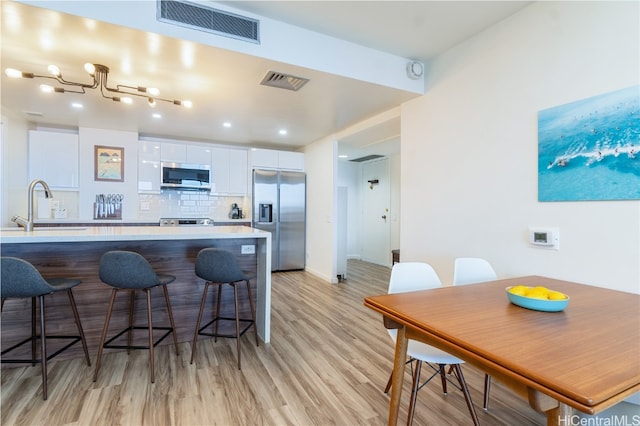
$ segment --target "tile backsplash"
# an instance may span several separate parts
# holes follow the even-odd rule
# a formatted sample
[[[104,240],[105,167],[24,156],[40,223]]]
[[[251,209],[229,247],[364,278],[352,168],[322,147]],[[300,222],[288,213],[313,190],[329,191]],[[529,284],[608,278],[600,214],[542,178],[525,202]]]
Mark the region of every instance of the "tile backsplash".
[[[242,210],[245,219],[251,220],[251,196],[221,196],[207,192],[171,190],[155,194],[137,194],[137,206],[136,217],[122,217],[126,220],[134,220],[154,222],[163,217],[177,217],[181,218],[194,217],[204,217],[211,218],[217,221],[223,221],[229,219],[232,204],[236,203]],[[54,198],[61,209],[66,210],[67,219],[80,219],[84,220],[93,219],[85,217],[80,218],[78,208],[78,192],[54,190]],[[44,193],[38,190],[34,210],[38,213],[38,202],[40,198],[44,198]],[[40,219],[46,219],[44,217],[35,216]],[[132,201],[123,200],[127,204]],[[50,219],[54,218],[52,212]]]
[[[208,217],[218,221],[229,219],[232,204],[236,203],[242,209],[244,217],[249,219],[251,201],[249,197],[235,196],[222,196],[200,191],[189,191],[171,190],[156,194],[138,194],[138,219],[155,221],[161,217]]]

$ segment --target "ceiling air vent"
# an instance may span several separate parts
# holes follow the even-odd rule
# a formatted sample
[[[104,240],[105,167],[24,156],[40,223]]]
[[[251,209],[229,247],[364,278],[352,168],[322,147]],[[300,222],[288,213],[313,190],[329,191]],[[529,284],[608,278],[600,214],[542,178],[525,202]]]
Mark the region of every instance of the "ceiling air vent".
[[[242,40],[255,43],[259,43],[259,21],[255,19],[249,18],[223,11],[187,2],[176,1],[158,0],[157,5],[157,20],[163,22],[174,24],[193,29]]]
[[[362,157],[350,160],[350,161],[355,162],[363,162],[372,160],[385,157],[382,155],[368,155]]]
[[[303,87],[309,80],[309,79],[294,76],[286,74],[273,71],[268,71],[263,79],[260,84],[262,85],[296,91]]]

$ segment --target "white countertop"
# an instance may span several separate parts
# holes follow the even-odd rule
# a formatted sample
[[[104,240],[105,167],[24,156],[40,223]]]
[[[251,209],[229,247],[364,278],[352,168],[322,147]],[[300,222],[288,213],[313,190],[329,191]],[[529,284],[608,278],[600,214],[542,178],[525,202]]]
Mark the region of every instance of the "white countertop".
[[[148,226],[99,226],[95,227],[56,227],[36,228],[28,233],[21,228],[0,228],[0,241],[5,244],[14,243],[46,243],[69,242],[116,241],[178,240],[217,239],[264,238],[270,239],[271,233],[264,231],[244,226],[162,227]]]

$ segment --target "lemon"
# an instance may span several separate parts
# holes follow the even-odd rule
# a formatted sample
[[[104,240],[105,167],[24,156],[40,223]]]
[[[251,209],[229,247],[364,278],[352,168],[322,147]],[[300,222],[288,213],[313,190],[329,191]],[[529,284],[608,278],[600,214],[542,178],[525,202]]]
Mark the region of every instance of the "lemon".
[[[509,292],[516,295],[524,296],[529,289],[529,287],[528,286],[520,285],[516,285],[518,286],[514,286],[509,289]]]
[[[525,293],[525,296],[528,297],[538,299],[548,299],[548,294],[549,290],[544,287],[538,286],[530,289]]]
[[[564,300],[568,297],[566,295],[560,292],[550,290],[548,293],[548,299],[551,300]]]

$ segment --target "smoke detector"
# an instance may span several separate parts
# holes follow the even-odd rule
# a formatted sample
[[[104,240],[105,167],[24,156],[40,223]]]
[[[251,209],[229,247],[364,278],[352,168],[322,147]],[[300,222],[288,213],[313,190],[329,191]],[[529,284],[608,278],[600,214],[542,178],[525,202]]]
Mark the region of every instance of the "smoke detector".
[[[407,65],[406,71],[409,78],[415,80],[422,78],[424,73],[424,67],[422,63],[415,61],[410,61]]]

